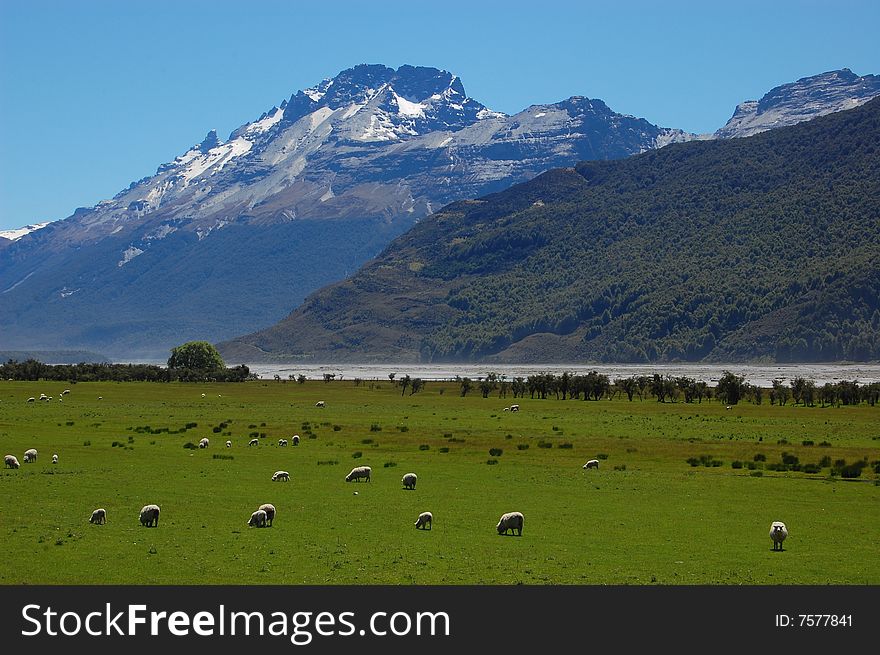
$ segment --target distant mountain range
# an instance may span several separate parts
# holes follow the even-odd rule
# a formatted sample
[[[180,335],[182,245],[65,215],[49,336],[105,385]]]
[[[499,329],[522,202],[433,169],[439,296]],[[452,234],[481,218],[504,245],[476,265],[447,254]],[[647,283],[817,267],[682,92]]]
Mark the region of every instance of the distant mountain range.
[[[548,170],[586,160],[619,159],[677,142],[743,135],[857,105],[880,93],[880,77],[858,77],[846,69],[775,88],[757,103],[742,103],[727,126],[714,135],[695,135],[613,112],[600,100],[576,96],[558,103],[533,106],[512,116],[493,111],[467,95],[458,77],[431,67],[361,65],[299,92],[221,140],[214,131],[183,154],[96,207],[81,208],[64,220],[0,235],[0,346],[9,349],[91,349],[114,357],[165,358],[170,347],[189,339],[221,340],[258,329],[282,318],[311,292],[351,274],[403,232],[448,203],[499,191]]]
[[[819,361],[880,359],[880,97],[860,107],[746,138],[682,143],[617,161],[589,162],[551,171],[499,193],[454,203],[420,222],[352,277],[314,293],[282,322],[258,332],[219,345],[229,361],[378,362],[474,362],[524,363],[690,361]]]

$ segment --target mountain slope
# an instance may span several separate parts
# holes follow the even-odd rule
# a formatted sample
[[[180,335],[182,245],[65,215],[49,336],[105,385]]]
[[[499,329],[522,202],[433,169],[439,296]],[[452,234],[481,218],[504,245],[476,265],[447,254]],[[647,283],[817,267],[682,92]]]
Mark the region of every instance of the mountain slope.
[[[6,348],[88,348],[116,356],[165,358],[169,347],[192,338],[218,340],[278,321],[308,293],[353,271],[414,222],[452,201],[503,189],[548,169],[586,159],[620,158],[694,135],[657,127],[642,119],[616,114],[600,101],[577,96],[555,104],[533,106],[513,116],[493,112],[467,95],[458,77],[431,67],[360,65],[296,94],[222,140],[212,130],[199,144],[110,199],[13,241],[0,239],[0,345]]]
[[[678,144],[619,161],[581,163],[575,168],[555,170],[503,192],[449,206],[416,225],[350,279],[317,292],[276,326],[220,345],[227,361],[514,361],[523,362],[717,360],[811,361],[880,359],[880,102],[879,98],[854,109],[747,138]]]

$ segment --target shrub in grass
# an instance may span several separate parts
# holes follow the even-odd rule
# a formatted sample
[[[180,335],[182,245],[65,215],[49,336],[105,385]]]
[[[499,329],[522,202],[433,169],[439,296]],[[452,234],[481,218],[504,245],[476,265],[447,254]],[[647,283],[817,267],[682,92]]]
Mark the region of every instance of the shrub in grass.
[[[132,436],[128,436],[128,443],[134,443],[134,437]]]
[[[601,453],[597,455],[597,458],[601,460],[607,460],[609,456],[609,455],[605,453]]]
[[[721,467],[724,463],[720,460],[715,459],[711,461],[711,467]]]
[[[762,453],[758,453],[754,456],[753,460],[756,462],[762,462],[766,461],[766,455]]]
[[[814,446],[814,441],[810,440],[803,440],[802,443],[803,446]]]
[[[520,450],[526,450],[529,448],[529,444],[522,443],[517,445],[517,449]]]
[[[212,432],[216,434],[219,434],[222,430],[223,428],[219,426],[216,426],[212,428]]]
[[[560,429],[559,427],[554,425],[551,429],[554,431],[559,431]]]
[[[419,450],[422,451],[426,451],[430,449],[430,446],[427,444],[422,444],[419,446]]]
[[[249,438],[256,438],[259,436],[259,432],[255,431],[253,431],[248,434]]]
[[[620,465],[615,465],[614,468],[615,471],[625,471],[626,469],[626,464],[622,464]]]
[[[409,430],[408,426],[402,425],[404,426],[398,426],[398,430],[403,433],[408,432]]]
[[[324,461],[319,461],[318,460],[317,465],[321,466],[322,465],[335,465],[339,464],[339,460],[326,460]]]
[[[793,467],[799,464],[799,458],[791,453],[783,452],[781,457],[782,459],[782,463],[788,467]]]
[[[192,442],[188,442],[183,445],[184,450],[185,449],[190,449],[194,450],[198,448],[198,446]],[[115,446],[115,441],[114,444]]]
[[[260,438],[265,438],[267,435],[268,434],[264,432],[260,432],[259,435]]]
[[[253,429],[259,427],[255,424],[249,424],[248,427],[248,429]]]
[[[381,425],[374,423],[370,425],[370,431],[373,432],[377,432],[382,430]]]
[[[317,439],[317,435],[316,434],[312,432],[308,432],[306,435],[308,439]]]
[[[260,427],[266,427],[266,422],[261,422]]]
[[[362,439],[361,442],[363,444],[371,444],[375,441],[371,438],[364,438],[366,439]]]
[[[199,425],[195,422],[190,422],[185,424],[185,429],[189,430],[195,428]]]
[[[356,458],[361,458],[363,454],[362,451],[354,451],[356,452],[352,453],[352,458],[358,459]]]
[[[337,432],[341,430],[342,429],[340,425],[333,425],[333,431]]]
[[[543,440],[539,440],[538,444],[537,444],[539,448],[552,448],[552,443]]]
[[[748,470],[754,470],[757,468],[757,464],[753,461],[747,461],[749,462],[745,462],[745,465]]]
[[[301,429],[304,430],[309,430],[311,427],[310,422],[304,422],[302,423],[301,424]]]
[[[451,439],[453,435],[451,434],[453,433],[444,433],[443,436],[444,438]]]
[[[462,438],[451,437],[447,439],[449,440],[448,441],[452,443],[464,443],[466,439]]]
[[[832,444],[830,442],[826,441],[822,441],[819,445],[821,447],[831,447]]]
[[[496,459],[488,459],[486,463],[489,465],[496,465],[498,462],[498,460]]]
[[[784,438],[777,440],[777,444],[784,445],[785,445],[789,444],[788,440]]]
[[[87,440],[83,442],[83,446],[86,447],[91,446],[91,441],[89,440]]]
[[[739,460],[735,460],[731,462],[731,465],[733,469],[742,469],[743,467],[743,462]]]
[[[830,467],[832,462],[830,457],[826,455],[826,456],[822,457],[819,462],[819,465],[824,468]]]
[[[874,473],[879,474],[880,474],[880,461],[873,463],[873,469]]]
[[[802,466],[802,471],[809,474],[816,474],[821,472],[822,468],[817,464],[808,463]]]
[[[441,447],[438,449],[440,453],[447,453],[450,451],[449,447]]]
[[[505,437],[506,440],[509,440],[513,438],[512,434],[506,434]]]
[[[846,460],[844,459],[836,459],[833,464],[834,468],[840,469],[841,468],[845,466],[846,466]]]
[[[67,421],[66,424],[68,426],[73,426],[75,424],[74,421]]]
[[[573,444],[569,442],[565,442],[558,445],[558,448],[563,449],[571,449],[573,448]]]
[[[213,454],[212,458],[216,460],[233,460],[234,456],[230,455],[218,454]]]
[[[840,477],[847,479],[852,479],[857,478],[861,476],[862,468],[858,463],[854,463],[841,468],[840,471]]]
[[[396,467],[397,463],[393,461],[388,461],[383,464],[383,467],[386,468]]]
[[[494,457],[498,457],[502,455],[503,451],[502,449],[498,448],[491,448],[489,451],[490,456]]]
[[[750,472],[750,476],[755,477],[760,477],[763,475],[763,471],[759,470],[755,470]]]

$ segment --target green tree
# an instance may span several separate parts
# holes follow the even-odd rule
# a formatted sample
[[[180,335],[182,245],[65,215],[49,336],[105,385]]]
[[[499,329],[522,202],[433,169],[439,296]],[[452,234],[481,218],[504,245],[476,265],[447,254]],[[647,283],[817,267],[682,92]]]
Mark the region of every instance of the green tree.
[[[167,364],[169,368],[177,368],[207,370],[213,371],[225,368],[225,363],[217,350],[211,343],[204,341],[190,341],[172,349]]]

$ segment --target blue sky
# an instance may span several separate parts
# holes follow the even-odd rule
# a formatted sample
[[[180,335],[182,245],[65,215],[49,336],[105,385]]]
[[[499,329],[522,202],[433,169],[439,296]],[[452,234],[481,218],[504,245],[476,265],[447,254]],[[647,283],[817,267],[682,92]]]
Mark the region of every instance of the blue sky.
[[[469,95],[494,109],[512,114],[534,103],[555,102],[577,94],[602,99],[615,111],[642,117],[661,126],[709,133],[724,124],[740,101],[758,98],[774,86],[845,66],[860,75],[880,74],[880,3],[873,0],[690,2],[469,1],[417,2],[165,0],[0,0],[0,230],[69,216],[77,206],[91,206],[154,171],[216,128],[222,138],[292,94],[359,63],[431,65],[459,74]]]

